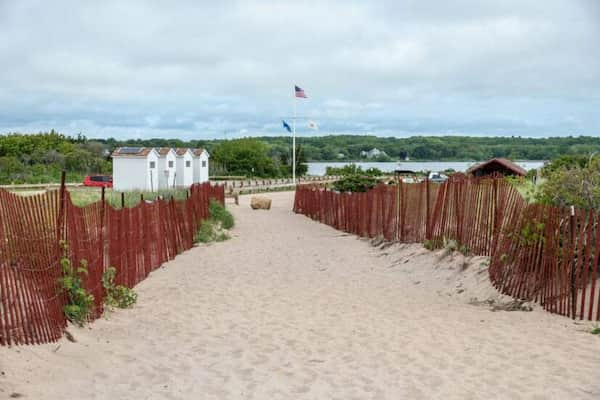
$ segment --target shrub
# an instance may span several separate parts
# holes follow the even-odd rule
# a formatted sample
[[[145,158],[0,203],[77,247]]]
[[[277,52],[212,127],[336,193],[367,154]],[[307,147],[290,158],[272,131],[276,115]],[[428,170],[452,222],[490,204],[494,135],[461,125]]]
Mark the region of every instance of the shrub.
[[[560,207],[575,206],[579,208],[600,210],[600,157],[593,158],[582,167],[579,163],[569,167],[565,166],[558,167],[547,175],[547,179],[536,194],[537,200],[542,203],[549,204]]]
[[[234,225],[234,219],[231,213],[220,203],[214,200],[211,200],[209,206],[209,218],[202,222],[195,236],[194,241],[196,243],[222,242],[230,238],[226,230],[231,229]]]
[[[444,237],[443,240],[443,250],[438,259],[438,261],[440,261],[451,255],[457,250],[458,250],[458,242],[454,239],[448,239]]]
[[[199,243],[220,242],[225,241],[231,237],[225,231],[221,229],[220,224],[211,219],[202,222],[199,229],[196,234],[194,239],[195,243]]]
[[[435,249],[435,242],[432,240],[425,240],[423,243],[424,248],[425,248],[430,251]]]
[[[114,281],[116,274],[116,268],[110,266],[103,274],[101,280],[106,293],[105,304],[109,307],[128,308],[134,305],[137,300],[137,294],[134,290],[121,285],[115,286]]]
[[[195,242],[206,243],[211,242],[215,240],[215,236],[213,223],[209,220],[206,220],[201,223],[200,227],[195,236]]]
[[[375,178],[367,176],[355,175],[349,175],[339,180],[334,182],[332,186],[334,190],[342,192],[365,192],[371,189],[381,182]]]
[[[379,169],[374,167],[363,170],[361,166],[352,163],[339,167],[334,167],[330,166],[326,167],[326,175],[333,176],[333,175],[340,176],[351,176],[355,175],[368,176],[381,176],[386,174]]]
[[[94,296],[86,291],[83,285],[82,276],[87,275],[87,260],[81,260],[79,267],[74,268],[68,256],[68,245],[66,241],[61,241],[63,252],[60,262],[63,274],[59,281],[60,290],[66,294],[67,302],[63,307],[63,312],[68,320],[78,325],[83,326],[88,320],[94,306]]]
[[[600,327],[598,326],[596,327],[595,327],[591,330],[591,334],[596,335],[600,335]]]
[[[464,255],[466,256],[470,255],[470,251],[471,253],[469,246],[462,244],[461,246],[460,244],[459,252]]]
[[[214,200],[210,200],[209,207],[209,215],[211,219],[220,223],[223,229],[231,229],[234,225],[234,219],[231,213],[219,202]]]

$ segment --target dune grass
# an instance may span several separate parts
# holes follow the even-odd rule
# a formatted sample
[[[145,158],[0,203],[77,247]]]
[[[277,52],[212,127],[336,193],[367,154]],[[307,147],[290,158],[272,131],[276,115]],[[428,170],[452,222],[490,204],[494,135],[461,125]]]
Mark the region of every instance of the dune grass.
[[[234,225],[234,219],[231,213],[222,205],[218,201],[211,200],[209,206],[209,217],[207,220],[203,221],[195,236],[195,242],[200,243],[219,242],[224,241],[230,238],[227,230],[231,229]]]
[[[125,207],[130,208],[138,204],[141,200],[142,195],[145,200],[156,200],[160,195],[164,199],[169,199],[173,197],[177,200],[184,200],[187,196],[187,189],[170,189],[156,192],[143,192],[139,191],[125,192]],[[76,189],[68,189],[74,204],[80,207],[88,205],[101,200],[101,188],[78,188]],[[110,189],[106,189],[105,194],[105,199],[113,208],[121,208],[121,192],[117,192]]]

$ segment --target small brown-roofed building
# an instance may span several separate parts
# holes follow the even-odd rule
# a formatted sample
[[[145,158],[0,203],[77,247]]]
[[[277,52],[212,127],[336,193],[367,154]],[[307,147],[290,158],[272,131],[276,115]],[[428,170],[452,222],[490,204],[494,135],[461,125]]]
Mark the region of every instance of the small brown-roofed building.
[[[500,174],[504,176],[526,176],[527,171],[515,163],[505,158],[495,158],[474,166],[468,169],[467,173],[475,177],[490,176],[488,175]]]

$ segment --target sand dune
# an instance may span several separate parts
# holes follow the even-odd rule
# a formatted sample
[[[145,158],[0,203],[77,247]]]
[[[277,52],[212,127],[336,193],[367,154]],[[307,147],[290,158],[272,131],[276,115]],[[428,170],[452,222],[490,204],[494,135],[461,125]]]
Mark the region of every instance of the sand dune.
[[[291,212],[293,193],[276,193],[271,211],[251,211],[248,197],[242,197],[240,207],[231,206],[238,222],[231,241],[191,249],[138,285],[139,303],[134,309],[115,312],[85,328],[69,328],[77,340],[33,347],[0,348],[0,399],[17,393],[28,399],[530,399],[600,399],[600,338],[586,332],[590,324],[579,324],[535,308],[532,312],[492,312],[484,300],[509,301],[489,286],[484,258],[463,259],[461,255],[438,260],[440,253],[431,254],[419,245],[396,245],[382,249]]]

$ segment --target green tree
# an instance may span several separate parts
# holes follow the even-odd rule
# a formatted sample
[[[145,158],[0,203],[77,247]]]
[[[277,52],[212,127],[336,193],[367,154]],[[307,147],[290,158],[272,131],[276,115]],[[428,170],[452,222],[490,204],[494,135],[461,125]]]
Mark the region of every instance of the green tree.
[[[590,209],[600,209],[600,156],[588,162],[583,168],[577,164],[568,168],[563,166],[554,170],[548,175],[547,179],[542,185],[537,194],[537,200],[543,203],[554,205],[560,207],[574,206],[579,208]]]
[[[273,160],[269,154],[269,149],[266,144],[256,139],[250,138],[245,138],[221,142],[214,150],[212,156],[214,161],[220,163],[228,174],[233,175],[242,175],[266,177],[276,176],[280,174],[275,168]]]

